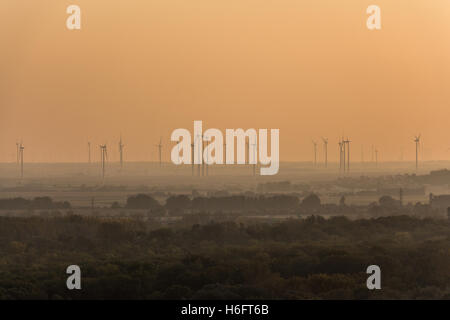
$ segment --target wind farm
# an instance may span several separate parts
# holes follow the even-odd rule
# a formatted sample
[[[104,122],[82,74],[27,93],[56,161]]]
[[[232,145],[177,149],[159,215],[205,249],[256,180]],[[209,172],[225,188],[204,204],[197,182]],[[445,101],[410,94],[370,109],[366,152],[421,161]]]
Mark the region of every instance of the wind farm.
[[[380,162],[379,146],[372,145],[372,161],[364,162],[362,153],[360,161],[352,161],[351,144],[349,137],[337,136],[329,138],[321,137],[323,147],[318,149],[318,143],[313,139],[313,155],[311,161],[281,161],[279,173],[273,177],[265,177],[257,175],[257,147],[256,143],[247,140],[245,145],[248,155],[246,164],[235,166],[228,166],[224,164],[207,164],[209,155],[206,151],[211,140],[207,135],[195,137],[205,153],[204,161],[200,164],[194,165],[194,157],[202,158],[200,149],[194,150],[194,143],[190,143],[191,165],[175,165],[162,152],[164,142],[161,136],[156,146],[157,154],[156,161],[150,158],[146,161],[129,161],[124,165],[124,145],[122,135],[119,136],[117,152],[111,156],[106,143],[99,144],[99,158],[92,157],[91,151],[92,139],[87,143],[87,163],[66,163],[36,162],[24,157],[24,146],[22,142],[15,143],[16,153],[14,160],[18,169],[15,178],[13,172],[3,170],[3,187],[8,190],[16,185],[33,189],[32,185],[39,182],[42,190],[47,190],[51,184],[58,186],[72,184],[74,189],[84,185],[93,188],[126,188],[163,189],[178,185],[177,190],[211,190],[236,186],[241,190],[256,191],[259,186],[272,182],[288,181],[292,183],[324,184],[336,187],[340,178],[356,179],[363,177],[373,178],[378,177],[393,177],[397,175],[411,175],[415,174],[426,175],[450,166],[450,161],[421,161],[419,167],[421,135],[416,135],[409,153],[414,155],[413,159],[401,161],[388,161]],[[374,197],[348,196],[350,201],[367,203],[377,198],[375,193]],[[339,146],[336,158],[330,158],[328,147],[330,142]],[[91,196],[77,200],[83,203],[90,201]],[[174,147],[174,142],[167,142],[168,149]],[[223,159],[226,160],[226,144],[225,141]],[[449,192],[444,187],[437,192]],[[427,194],[425,190],[422,196],[418,196],[417,201]],[[118,200],[125,195],[119,192]],[[9,166],[1,163],[0,168]],[[329,193],[330,199],[335,198]],[[3,195],[11,195],[7,192]],[[134,151],[129,149],[130,154]]]
[[[318,149],[318,144],[316,140],[311,140],[313,146],[312,167],[320,169],[329,174],[350,174],[350,167],[355,168],[355,173],[360,174],[365,170],[369,171],[373,168],[377,168],[381,164],[379,161],[379,147],[373,144],[371,146],[371,161],[367,162],[367,166],[363,166],[364,162],[364,147],[361,143],[361,159],[359,163],[351,161],[351,140],[347,137],[342,136],[334,139],[338,146],[338,153],[335,161],[329,158],[329,149],[328,147],[330,139],[322,136],[322,148]],[[220,165],[214,162],[208,166],[209,158],[209,153],[205,152],[212,139],[205,135],[196,135],[194,141],[190,144],[191,162],[191,176],[195,176],[195,161],[197,165],[196,175],[201,177],[209,175],[209,167],[213,166],[219,167],[226,162],[227,156],[226,151],[227,145],[225,141],[223,143],[223,160]],[[403,147],[401,147],[402,155],[399,159],[395,159],[384,161],[390,164],[397,163],[398,167],[402,167],[404,171],[418,171],[420,162],[423,157],[423,140],[421,134],[414,136],[413,163],[409,160],[403,158]],[[156,163],[158,168],[155,168],[155,172],[164,170],[163,166],[172,167],[171,160],[168,153],[164,159],[163,154],[163,139],[161,135],[158,144],[154,145],[157,151],[157,160],[155,161],[151,158],[139,160],[130,160],[130,163],[136,162],[145,163]],[[246,163],[252,166],[251,174],[255,176],[258,153],[257,142],[246,139],[245,144],[245,149],[247,154]],[[117,157],[108,161],[113,165],[117,163],[120,171],[124,169],[124,153],[125,145],[120,134],[118,145]],[[16,142],[15,161],[20,169],[20,179],[23,179],[24,154],[25,147],[22,142]],[[107,145],[104,143],[99,145],[100,155],[98,162],[101,170],[101,176],[104,180],[106,169],[106,163],[108,159]],[[87,141],[87,164],[96,164],[92,157],[91,146],[93,142]],[[306,163],[307,161],[299,159],[282,161],[282,163],[293,164],[297,163],[299,164]],[[29,159],[29,163],[52,163],[52,161],[33,161],[33,159]],[[175,144],[172,142],[168,142],[167,148],[173,148]],[[440,161],[444,163],[447,160],[433,160],[429,162],[437,163]],[[202,147],[195,149],[195,141]],[[323,162],[319,165],[319,157]],[[203,159],[197,161],[194,159]]]

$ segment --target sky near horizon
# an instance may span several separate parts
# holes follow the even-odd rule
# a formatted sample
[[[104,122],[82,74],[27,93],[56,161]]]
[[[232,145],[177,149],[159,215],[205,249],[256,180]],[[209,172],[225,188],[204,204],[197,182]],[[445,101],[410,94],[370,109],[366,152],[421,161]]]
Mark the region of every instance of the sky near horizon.
[[[352,140],[352,159],[359,162],[363,145],[366,160],[370,158],[370,145],[375,145],[382,161],[398,160],[402,153],[405,160],[414,160],[414,135],[422,133],[425,159],[450,159],[450,2],[446,0],[370,0],[308,0],[151,0],[147,1],[133,0],[1,0],[0,9],[0,162],[15,161],[16,141],[23,140],[27,161],[87,161],[87,141],[95,145],[107,143],[112,159],[117,158],[117,144],[121,133],[125,146],[125,159],[132,161],[156,160],[157,144],[162,135],[165,161],[169,161],[170,133],[177,128],[186,128],[193,132],[193,120],[203,120],[203,128],[269,128],[280,128],[280,161],[309,161],[313,159],[313,140],[320,141],[320,136],[329,137],[329,159],[336,162],[338,137],[344,135]],[[382,30],[371,31],[366,28],[366,9],[371,3],[381,7]],[[82,13],[81,30],[66,30],[66,8],[72,4],[79,5]],[[94,159],[100,154],[95,148]],[[319,147],[319,160],[323,151]]]

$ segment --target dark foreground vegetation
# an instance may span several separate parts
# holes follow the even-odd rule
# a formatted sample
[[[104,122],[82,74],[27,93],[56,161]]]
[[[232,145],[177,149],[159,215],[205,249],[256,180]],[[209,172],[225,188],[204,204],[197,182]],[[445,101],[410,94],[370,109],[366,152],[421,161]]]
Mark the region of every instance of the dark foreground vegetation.
[[[244,224],[225,222],[157,229],[148,221],[125,218],[113,220],[70,215],[64,217],[46,218],[40,217],[14,218],[0,217],[0,299],[262,299],[347,299],[450,298],[450,222],[442,219],[423,219],[405,216],[386,217],[351,221],[343,217],[324,219],[318,216],[272,224]],[[372,264],[380,265],[382,273],[382,290],[370,291],[366,288],[366,267]],[[80,265],[82,272],[82,290],[69,291],[66,287],[66,267],[73,264]]]

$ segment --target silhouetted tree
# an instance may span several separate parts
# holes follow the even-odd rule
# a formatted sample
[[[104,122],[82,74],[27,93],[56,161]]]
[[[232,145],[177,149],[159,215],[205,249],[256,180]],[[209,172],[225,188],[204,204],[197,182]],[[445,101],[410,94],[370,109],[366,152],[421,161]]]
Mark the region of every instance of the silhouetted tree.
[[[315,194],[313,193],[303,199],[301,203],[302,207],[306,208],[307,209],[316,209],[320,208],[321,203],[320,198]]]
[[[137,195],[128,197],[126,205],[126,208],[131,209],[159,209],[161,206],[159,202],[150,196],[143,194],[139,194]]]

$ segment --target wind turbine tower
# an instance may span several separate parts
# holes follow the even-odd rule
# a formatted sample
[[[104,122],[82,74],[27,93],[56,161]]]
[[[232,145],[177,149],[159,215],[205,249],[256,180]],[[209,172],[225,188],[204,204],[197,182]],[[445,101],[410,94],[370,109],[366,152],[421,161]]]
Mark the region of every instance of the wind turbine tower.
[[[19,152],[20,145],[17,141],[16,144],[16,161],[17,165],[19,165],[20,159],[20,150]]]
[[[414,140],[416,149],[416,170],[418,170],[418,157],[419,147],[421,135],[419,133],[419,136],[415,136]]]
[[[102,174],[102,178],[104,181],[105,175],[105,166],[107,158],[107,147],[105,143],[104,145],[100,145],[101,155]]]
[[[378,149],[375,148],[374,153],[375,151],[375,164],[377,168],[378,165]]]
[[[317,166],[317,142],[313,140],[312,141],[314,148],[314,166]]]
[[[327,156],[328,142],[328,138],[326,138],[322,137],[324,149],[324,154],[325,160],[324,158],[325,164],[325,168],[327,168],[328,161]]]
[[[223,163],[226,164],[226,158],[227,154],[226,145],[226,140],[224,139],[223,147],[223,151],[224,159]]]
[[[343,142],[347,144],[347,172],[351,171],[350,170],[350,145],[351,141],[350,141],[347,136],[347,138],[348,139]]]
[[[342,144],[342,153],[343,169],[344,174],[346,171],[346,142],[342,136],[341,142]]]
[[[122,136],[120,136],[119,147],[120,164],[120,168],[122,171],[123,167],[123,150],[124,146],[122,142]]]
[[[21,180],[23,180],[23,175],[24,159],[24,147],[21,141],[19,148],[19,154],[21,169]]]
[[[159,166],[162,167],[162,137],[160,137],[160,141],[158,145],[155,146],[158,148],[159,154]]]

